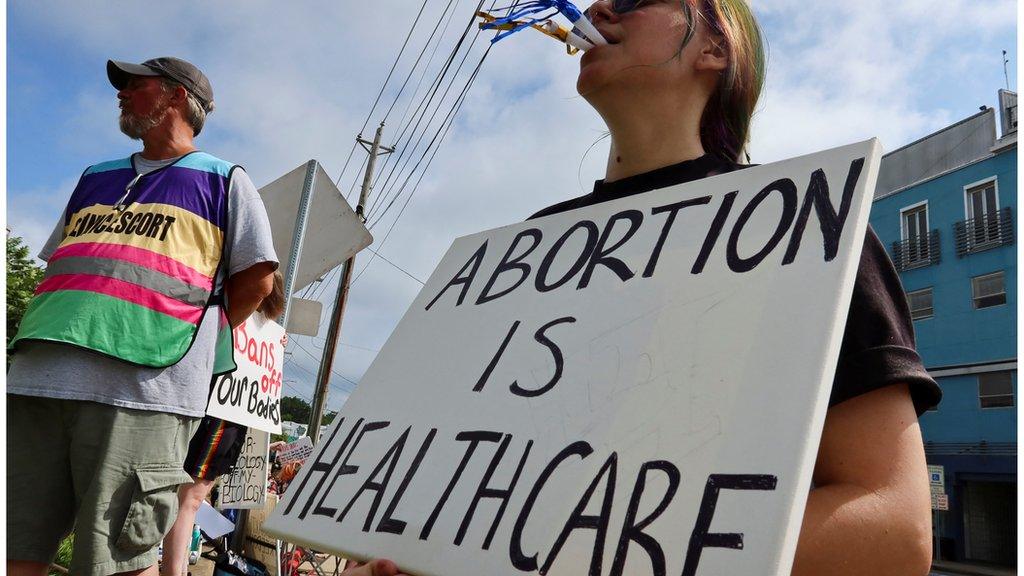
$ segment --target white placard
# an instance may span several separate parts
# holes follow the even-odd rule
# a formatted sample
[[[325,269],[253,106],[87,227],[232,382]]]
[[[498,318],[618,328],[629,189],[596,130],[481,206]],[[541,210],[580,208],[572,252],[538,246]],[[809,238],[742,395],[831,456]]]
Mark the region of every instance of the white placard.
[[[261,314],[255,313],[233,330],[234,358],[238,368],[235,372],[219,377],[215,382],[207,410],[208,415],[272,433],[281,433],[280,403],[284,349],[281,342],[285,334],[284,329],[277,323],[267,319]]]
[[[311,439],[307,436],[303,436],[295,441],[286,445],[277,455],[277,460],[282,463],[294,461],[305,461],[313,451],[313,447]]]
[[[266,501],[268,481],[269,436],[267,432],[254,428],[249,428],[239,457],[232,472],[222,476],[219,491],[218,509],[251,509],[262,508]]]
[[[201,504],[197,512],[195,521],[201,528],[202,532],[212,539],[216,539],[229,533],[234,529],[235,525],[225,517],[212,506],[204,500]]]
[[[737,574],[789,576],[869,214],[880,154],[876,140],[748,169],[491,230],[456,240],[387,342],[264,527],[291,542],[356,558],[386,557],[418,576],[641,574]]]

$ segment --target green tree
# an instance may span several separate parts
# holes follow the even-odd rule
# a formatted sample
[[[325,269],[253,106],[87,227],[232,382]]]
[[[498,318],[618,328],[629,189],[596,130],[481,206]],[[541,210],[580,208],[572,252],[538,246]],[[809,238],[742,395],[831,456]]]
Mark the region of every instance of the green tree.
[[[337,411],[327,411],[322,418],[322,426],[326,426],[332,423],[338,413]]]
[[[311,410],[310,404],[300,398],[292,396],[285,396],[281,398],[281,410],[282,420],[305,424],[309,421]]]
[[[42,279],[44,273],[43,269],[36,265],[29,256],[29,249],[23,242],[22,237],[8,236],[7,241],[7,260],[6,264],[7,282],[7,344],[13,338],[17,331],[23,316],[37,286]]]

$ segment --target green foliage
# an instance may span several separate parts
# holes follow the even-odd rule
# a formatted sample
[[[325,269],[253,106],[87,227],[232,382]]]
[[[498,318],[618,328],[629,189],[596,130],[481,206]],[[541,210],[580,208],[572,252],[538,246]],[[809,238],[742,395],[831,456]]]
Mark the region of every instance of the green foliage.
[[[328,411],[323,415],[322,420],[322,426],[326,426],[332,423],[338,413],[337,411]]]
[[[311,410],[310,404],[300,398],[291,396],[285,396],[281,398],[281,410],[282,420],[304,424],[309,422]]]
[[[36,287],[43,278],[43,269],[36,265],[29,256],[29,249],[20,237],[10,236],[7,239],[7,259],[6,263],[7,285],[7,342],[9,343],[16,333],[22,318]]]
[[[57,554],[53,563],[65,568],[70,567],[71,563],[74,545],[74,537],[72,533],[60,543]],[[63,576],[60,572],[51,569],[49,573],[52,576]]]

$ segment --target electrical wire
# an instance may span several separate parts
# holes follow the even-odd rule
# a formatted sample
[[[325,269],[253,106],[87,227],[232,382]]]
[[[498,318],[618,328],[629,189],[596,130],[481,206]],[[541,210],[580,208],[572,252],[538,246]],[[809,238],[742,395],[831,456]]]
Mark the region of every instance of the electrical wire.
[[[457,57],[471,30],[475,21],[476,13],[482,6],[485,0],[480,0],[467,24],[446,61],[431,84],[432,88],[428,91],[430,96],[421,102],[413,116],[417,118],[405,145],[398,144],[399,153],[391,169],[380,188],[381,192],[371,205],[368,214],[372,214],[375,208],[385,196],[387,187],[395,172],[395,168],[406,153],[414,153],[447,96],[448,91],[453,83],[472,48],[472,41],[466,54],[460,63],[426,125],[415,146],[410,149],[407,143],[411,142],[430,108],[453,63]],[[408,164],[408,159],[399,170],[399,178],[404,167]],[[479,35],[481,30],[477,29],[477,33],[474,37],[473,42]],[[398,140],[401,141],[404,134],[400,133]],[[423,114],[419,113],[422,108]]]
[[[364,132],[380,99],[383,94],[390,79],[406,47],[427,4],[428,0],[424,0],[416,17],[403,43],[398,55],[395,59],[389,72],[368,114],[360,131],[360,133]]]
[[[447,10],[448,17],[441,32],[437,37],[437,41],[432,49],[426,65],[422,67],[422,72],[412,96],[406,106],[401,119],[398,124],[398,137],[393,140],[399,143],[412,121],[412,118],[407,123],[408,113],[415,101],[427,72],[433,63],[439,48],[451,22],[456,12],[455,10],[448,11],[451,5],[451,1],[442,12],[441,19],[443,19]],[[378,170],[378,174],[387,170],[395,156],[390,154],[385,159],[383,163]],[[433,33],[425,45],[424,52],[429,46],[433,38]],[[370,207],[371,211],[376,205],[376,197]],[[402,156],[403,147],[400,147],[398,157]],[[415,70],[415,65],[410,71],[410,76]],[[398,100],[397,95],[392,107]],[[417,63],[421,60],[418,57]]]
[[[445,13],[447,13],[454,0],[449,0],[444,11],[442,11],[442,15],[435,27],[430,37],[419,54],[395,97],[383,118],[382,122],[386,122],[387,119],[397,103],[409,80],[412,76],[422,57],[428,47],[433,36],[436,32],[441,22],[444,18]],[[447,29],[446,25],[439,38],[443,37],[444,33]]]
[[[490,45],[481,58],[469,80],[460,95],[457,106],[454,107],[448,118],[448,124],[444,131],[441,135],[440,139],[442,142],[452,124],[454,119],[465,100],[465,97],[475,80],[480,70],[490,51]],[[418,188],[429,166],[432,162],[440,146],[439,142],[428,162],[395,219],[391,224],[387,232],[377,247],[379,251],[390,235],[405,209]],[[351,283],[353,285],[369,267],[374,262],[372,257],[355,277]]]

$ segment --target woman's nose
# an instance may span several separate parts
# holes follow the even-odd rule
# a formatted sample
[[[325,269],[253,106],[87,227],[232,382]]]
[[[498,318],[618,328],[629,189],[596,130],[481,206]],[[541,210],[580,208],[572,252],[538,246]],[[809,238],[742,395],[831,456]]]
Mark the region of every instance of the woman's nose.
[[[591,5],[586,11],[586,15],[590,21],[596,23],[600,21],[614,21],[618,15],[612,10],[610,0],[598,0]]]

